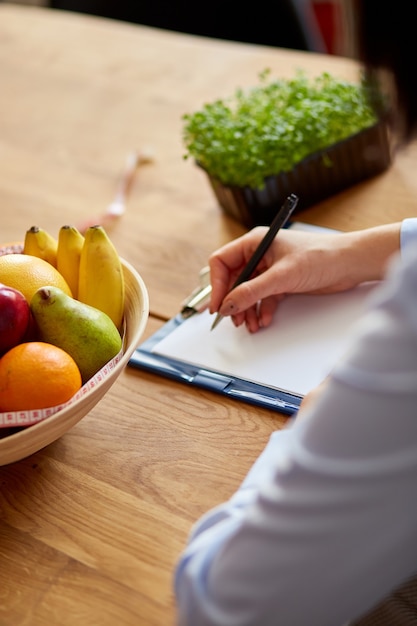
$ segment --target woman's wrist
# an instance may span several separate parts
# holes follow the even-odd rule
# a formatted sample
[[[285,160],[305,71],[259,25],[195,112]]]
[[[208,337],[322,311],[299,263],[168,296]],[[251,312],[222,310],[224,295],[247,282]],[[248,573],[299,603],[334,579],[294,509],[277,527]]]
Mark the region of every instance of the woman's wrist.
[[[391,224],[383,225],[362,230],[342,234],[341,242],[346,254],[347,260],[350,264],[349,274],[354,278],[357,279],[356,283],[384,279],[387,266],[392,256],[400,251],[401,222]]]

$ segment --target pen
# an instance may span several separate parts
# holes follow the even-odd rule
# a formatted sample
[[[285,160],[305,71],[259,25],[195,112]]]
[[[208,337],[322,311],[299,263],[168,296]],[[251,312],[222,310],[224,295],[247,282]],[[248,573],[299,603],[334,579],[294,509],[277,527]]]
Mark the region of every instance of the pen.
[[[290,217],[296,207],[298,202],[298,198],[295,194],[291,194],[287,198],[272,222],[269,229],[244,268],[237,278],[229,292],[245,281],[249,280],[259,263],[272,243],[278,232],[285,224]],[[211,331],[216,327],[223,317],[220,313],[218,313],[211,327]]]

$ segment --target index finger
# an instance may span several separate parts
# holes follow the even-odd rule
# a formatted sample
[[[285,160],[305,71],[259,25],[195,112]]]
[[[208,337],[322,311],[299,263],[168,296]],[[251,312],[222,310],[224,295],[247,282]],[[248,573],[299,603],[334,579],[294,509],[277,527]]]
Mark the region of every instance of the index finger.
[[[257,245],[258,241],[262,236],[265,229],[261,228],[257,228],[244,235],[223,246],[214,252],[209,258],[210,276],[212,290],[211,294],[210,309],[211,313],[217,312],[224,298],[232,287],[237,277],[253,253]]]

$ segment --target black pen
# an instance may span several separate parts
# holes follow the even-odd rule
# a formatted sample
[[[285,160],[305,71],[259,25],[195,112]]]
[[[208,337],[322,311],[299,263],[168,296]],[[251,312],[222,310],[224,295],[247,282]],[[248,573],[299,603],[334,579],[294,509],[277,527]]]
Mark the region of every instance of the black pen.
[[[272,222],[269,229],[244,268],[237,278],[230,291],[242,283],[250,279],[254,271],[272,243],[278,232],[286,223],[292,214],[296,207],[298,202],[298,197],[294,194],[289,195]],[[220,313],[218,313],[211,327],[211,331],[216,327],[223,317]]]

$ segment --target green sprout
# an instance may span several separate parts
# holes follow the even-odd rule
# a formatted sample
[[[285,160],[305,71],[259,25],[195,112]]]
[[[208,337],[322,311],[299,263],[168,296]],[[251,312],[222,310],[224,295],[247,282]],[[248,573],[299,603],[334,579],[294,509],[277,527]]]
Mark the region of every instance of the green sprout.
[[[218,100],[204,105],[199,111],[184,115],[183,139],[186,150],[185,159],[191,157],[212,176],[225,185],[246,186],[262,189],[266,177],[289,171],[307,156],[323,150],[377,123],[376,114],[370,104],[365,85],[361,83],[356,84],[336,78],[326,72],[313,79],[308,79],[301,71],[292,79],[269,80],[270,70],[264,70],[259,76],[259,85],[246,91],[238,88],[231,98]]]

